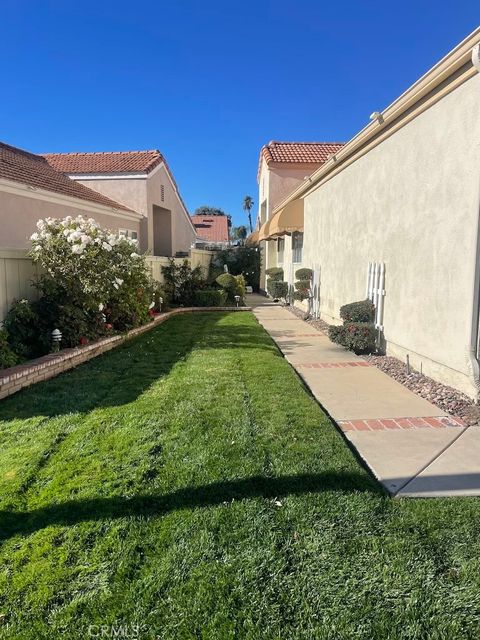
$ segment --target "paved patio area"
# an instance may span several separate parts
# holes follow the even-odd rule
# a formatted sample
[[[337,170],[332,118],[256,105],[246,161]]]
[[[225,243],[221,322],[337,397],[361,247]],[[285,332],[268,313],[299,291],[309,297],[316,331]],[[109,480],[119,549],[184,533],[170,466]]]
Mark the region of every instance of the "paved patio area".
[[[297,371],[318,401],[329,414],[375,475],[392,495],[403,497],[420,497],[480,495],[480,427],[465,427],[461,420],[449,416],[437,407],[418,396],[361,358],[331,342],[325,334],[314,329],[282,307],[259,295],[250,295],[247,300],[258,320],[275,341],[285,357]]]

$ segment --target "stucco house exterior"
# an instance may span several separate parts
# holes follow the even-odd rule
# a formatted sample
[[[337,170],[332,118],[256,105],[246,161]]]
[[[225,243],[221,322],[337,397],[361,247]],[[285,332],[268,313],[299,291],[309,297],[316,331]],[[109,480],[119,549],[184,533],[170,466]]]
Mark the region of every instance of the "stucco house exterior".
[[[261,148],[258,165],[257,178],[259,188],[257,228],[259,228],[273,216],[273,211],[277,206],[292,190],[300,185],[334,153],[341,148],[342,143],[330,142],[287,142],[271,141]],[[265,269],[278,264],[290,264],[290,258],[292,250],[292,235],[281,237],[280,242],[261,242],[262,258],[262,264],[260,284],[261,288],[265,290]],[[298,230],[297,234],[293,236],[293,241],[298,245],[300,239],[298,234],[303,230]],[[255,231],[253,237],[246,240],[250,243],[259,239]]]
[[[316,293],[319,316],[331,323],[339,323],[339,307],[346,303],[364,298],[371,290],[370,262],[381,266],[384,282],[375,292],[383,301],[383,314],[376,322],[385,342],[386,352],[405,361],[407,356],[416,369],[477,398],[479,388],[480,210],[480,29],[477,29],[385,109],[370,116],[370,123],[323,164],[271,208],[273,233],[264,227],[271,266],[279,237],[289,238],[288,220],[293,218],[304,233],[301,265],[316,270],[318,285]],[[287,278],[291,279],[291,269],[284,270]]]
[[[43,157],[0,142],[0,249],[25,249],[30,247],[30,236],[36,229],[36,223],[40,218],[74,216],[82,215],[95,218],[100,225],[116,230],[127,227],[139,234],[142,215],[124,204],[72,180],[53,169]]]
[[[186,255],[195,243],[196,232],[171,171],[163,155],[157,150],[142,151],[44,154],[44,157],[55,170],[63,173],[75,182],[115,200],[141,214],[139,239],[141,251],[148,251],[155,256],[165,256]],[[130,235],[136,233],[133,228],[125,227],[124,232]]]

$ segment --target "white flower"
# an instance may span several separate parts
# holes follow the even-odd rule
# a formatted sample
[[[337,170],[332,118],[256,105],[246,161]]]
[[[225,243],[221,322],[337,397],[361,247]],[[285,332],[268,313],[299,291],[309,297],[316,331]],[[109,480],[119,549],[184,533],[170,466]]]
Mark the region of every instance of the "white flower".
[[[116,278],[115,281],[119,286],[123,284],[124,280],[119,278]]]
[[[45,222],[41,219],[37,222],[36,226],[38,230],[42,230],[45,226]]]
[[[102,246],[105,250],[110,251],[112,250],[112,246],[108,243],[106,242],[102,242]]]
[[[34,233],[30,236],[30,240],[33,241],[37,241],[39,238],[39,234],[35,232],[36,233]]]
[[[103,303],[100,303],[98,308],[100,312],[101,311],[105,308],[104,307]]]
[[[80,239],[83,245],[86,245],[92,242],[92,241],[91,237],[85,234],[84,234],[82,235],[81,235]]]
[[[130,254],[130,257],[133,258],[138,258],[139,256],[140,255],[134,252]]]
[[[113,284],[113,285],[116,290],[117,290],[119,289],[119,285],[116,283]]]
[[[153,300],[149,306],[149,309],[151,309],[155,306],[155,302]]]
[[[76,254],[80,254],[83,252],[84,248],[84,246],[80,244],[76,244],[72,246],[72,253]]]

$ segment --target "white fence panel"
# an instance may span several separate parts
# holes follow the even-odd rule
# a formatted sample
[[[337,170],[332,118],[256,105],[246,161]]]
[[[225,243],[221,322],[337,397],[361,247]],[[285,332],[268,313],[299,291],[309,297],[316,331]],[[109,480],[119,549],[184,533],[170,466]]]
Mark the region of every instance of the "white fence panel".
[[[366,297],[373,302],[375,309],[375,327],[378,329],[383,330],[384,298],[386,294],[385,287],[385,263],[381,262],[369,262],[367,268],[366,291]]]

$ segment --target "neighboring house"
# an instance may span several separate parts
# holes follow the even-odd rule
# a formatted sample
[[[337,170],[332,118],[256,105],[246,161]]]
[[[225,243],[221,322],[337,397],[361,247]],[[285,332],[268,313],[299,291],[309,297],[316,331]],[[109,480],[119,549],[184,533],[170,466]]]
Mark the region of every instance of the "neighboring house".
[[[196,232],[172,174],[162,154],[157,150],[144,151],[44,154],[45,158],[55,170],[62,172],[75,182],[121,202],[142,215],[139,238],[141,251],[150,251],[154,256],[165,256],[186,255],[196,240]],[[135,229],[125,226],[124,232],[129,235],[135,235]]]
[[[127,206],[72,180],[53,169],[43,157],[0,142],[0,249],[25,249],[30,247],[30,236],[36,229],[36,224],[39,219],[47,217],[61,217],[82,215],[94,218],[102,226],[115,230],[127,227],[139,234],[142,216]]]
[[[229,242],[229,233],[228,220],[227,216],[221,215],[193,215],[191,219],[196,231],[198,237],[197,242],[197,246],[219,247],[224,248],[228,246]]]
[[[326,162],[274,207],[272,221],[265,235],[288,238],[288,219],[295,219],[304,230],[301,264],[316,271],[319,315],[329,323],[338,323],[340,305],[373,295],[383,302],[383,313],[377,316],[377,325],[385,341],[387,353],[410,362],[417,370],[477,398],[480,385],[479,366],[480,231],[480,29],[477,29],[381,113],[372,114],[370,123]],[[368,264],[377,261],[384,270],[384,282],[372,286],[372,276],[367,280]],[[268,240],[269,247],[277,247],[278,241]]]
[[[272,141],[262,147],[260,154],[257,173],[257,180],[259,187],[259,202],[258,223],[260,227],[272,217],[274,208],[296,187],[301,184],[332,155],[342,147],[342,143],[328,142],[284,142]],[[292,249],[292,236],[287,236],[278,242],[262,243],[262,261],[261,288],[265,289],[265,269],[269,267],[284,263],[288,264]],[[298,229],[293,238],[294,245],[298,246],[301,239],[299,235],[304,229]],[[248,242],[258,239],[256,233]]]

